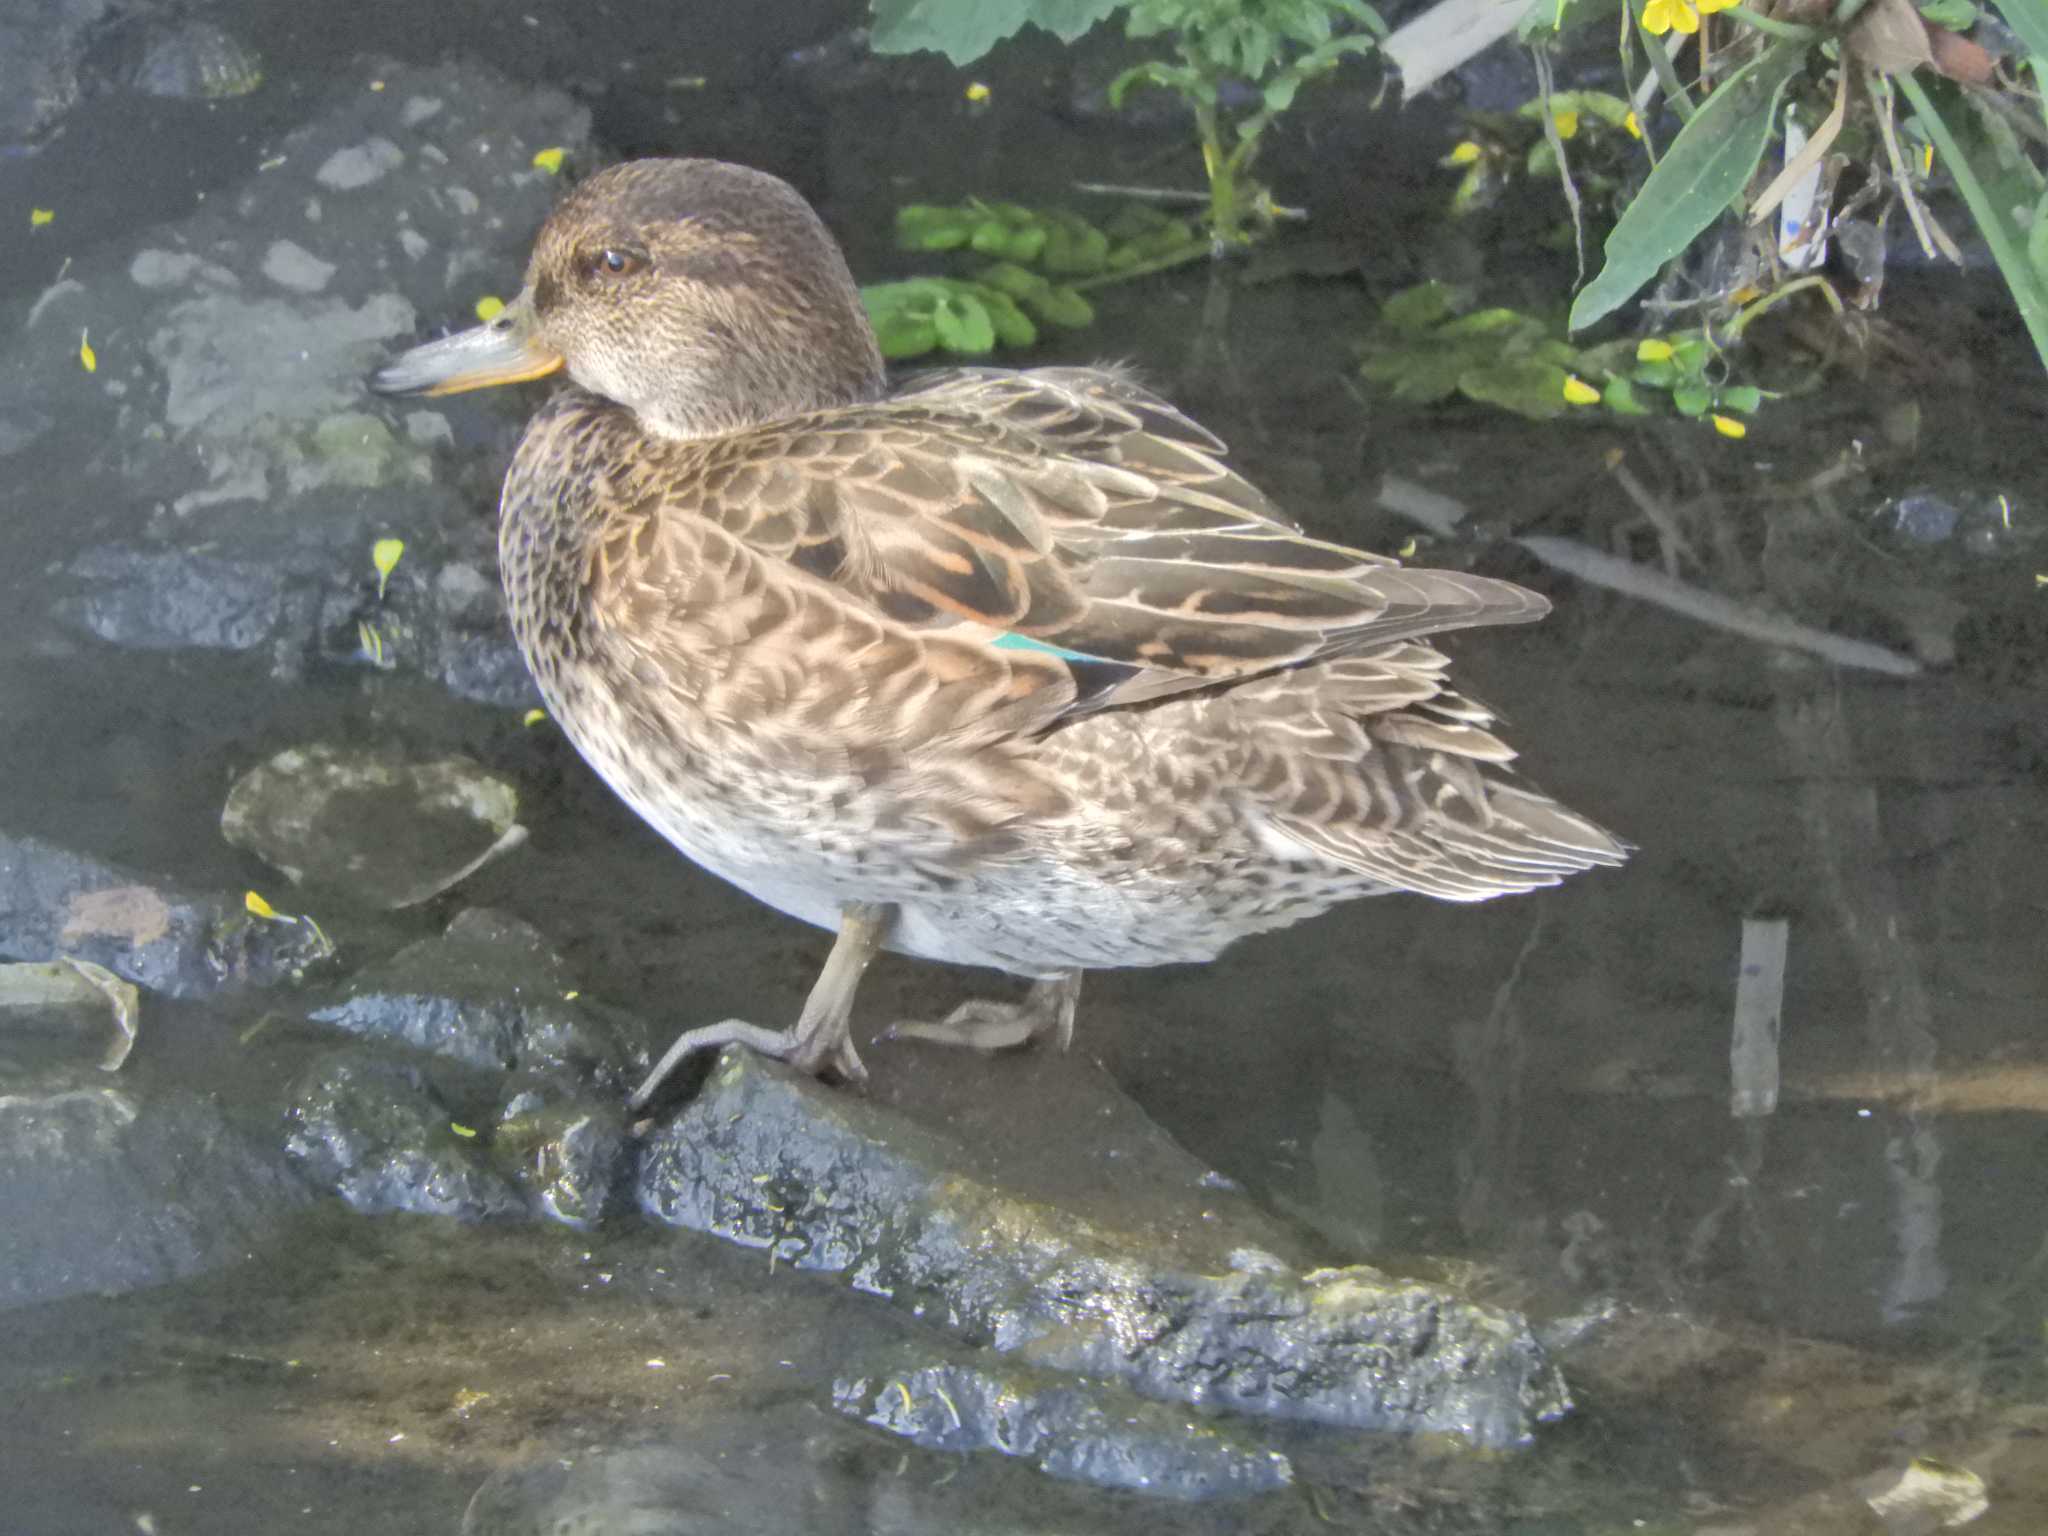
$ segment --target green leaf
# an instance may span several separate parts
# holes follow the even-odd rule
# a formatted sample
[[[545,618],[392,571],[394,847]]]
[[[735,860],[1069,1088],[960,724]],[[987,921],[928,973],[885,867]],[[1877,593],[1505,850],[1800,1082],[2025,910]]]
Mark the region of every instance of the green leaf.
[[[2041,0],[1996,0],[1997,9],[2008,26],[2019,36],[2027,51],[2044,64],[2048,64],[2048,5]],[[2036,86],[2043,85],[2037,65]]]
[[[1049,230],[1047,246],[1041,255],[1040,265],[1053,275],[1089,275],[1103,271],[1108,263],[1110,244],[1108,235],[1067,210],[1052,210],[1048,212]]]
[[[1975,24],[1979,8],[1970,0],[1922,0],[1917,9],[1928,22],[1955,31],[1966,31]]]
[[[1755,386],[1740,385],[1725,387],[1719,391],[1716,403],[1720,408],[1743,414],[1751,414],[1758,410],[1762,402],[1762,390]]]
[[[926,205],[907,205],[898,209],[895,225],[896,245],[905,250],[934,251],[956,248],[967,243],[975,221],[971,212],[960,208]]]
[[[1392,330],[1407,335],[1419,335],[1453,314],[1461,302],[1458,290],[1440,281],[1428,281],[1400,291],[1385,301],[1380,312],[1381,321]]]
[[[968,65],[1027,25],[1036,25],[1071,43],[1118,8],[1125,0],[871,0],[870,46],[878,53],[890,54],[926,50],[941,52],[956,66]]]
[[[1620,415],[1640,416],[1651,414],[1650,410],[1638,400],[1629,379],[1622,375],[1615,375],[1608,380],[1603,391],[1603,403],[1611,410]]]
[[[1263,105],[1269,113],[1278,114],[1286,111],[1292,103],[1303,81],[1303,76],[1295,68],[1282,73],[1266,85],[1262,94]]]
[[[1687,417],[1697,417],[1703,415],[1712,405],[1712,393],[1703,384],[1685,383],[1677,386],[1671,391],[1674,408]]]
[[[1032,346],[1038,339],[1037,328],[1013,299],[1005,293],[989,287],[976,285],[975,296],[987,311],[997,342],[1008,348],[1020,348]]]
[[[1010,227],[999,217],[989,217],[974,226],[968,244],[976,251],[991,255],[1008,255],[1011,234]]]
[[[1004,253],[1011,261],[1029,263],[1038,258],[1047,243],[1049,231],[1043,224],[1033,224],[1028,226],[1013,228],[1010,232]]]
[[[1491,367],[1470,370],[1459,379],[1460,391],[1475,401],[1495,405],[1532,419],[1550,420],[1572,409],[1564,394],[1568,373],[1555,364],[1531,358],[1505,362]]]
[[[970,293],[956,291],[947,295],[938,305],[932,314],[937,342],[949,352],[967,355],[984,355],[994,350],[996,335],[994,323],[985,305]]]
[[[1096,315],[1088,300],[1071,286],[1051,286],[1041,295],[1034,296],[1023,301],[1049,323],[1068,329],[1083,328],[1093,323]]]
[[[1031,298],[1049,290],[1050,285],[1044,277],[1012,263],[999,263],[983,269],[975,274],[975,281],[1014,299]]]
[[[1620,218],[1605,244],[1606,261],[1600,274],[1575,298],[1568,323],[1573,332],[1594,324],[1630,298],[1741,194],[1760,160],[1771,133],[1776,102],[1788,82],[1806,63],[1805,44],[1783,39],[1723,83],[1684,126]]]

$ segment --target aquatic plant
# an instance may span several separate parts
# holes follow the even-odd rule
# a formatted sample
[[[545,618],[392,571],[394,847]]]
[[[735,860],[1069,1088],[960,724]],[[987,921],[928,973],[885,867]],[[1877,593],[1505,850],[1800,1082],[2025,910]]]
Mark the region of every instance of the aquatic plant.
[[[1127,70],[1110,85],[1110,102],[1118,106],[1139,85],[1165,89],[1181,97],[1194,117],[1208,185],[1207,226],[1216,252],[1241,246],[1274,221],[1271,194],[1250,176],[1265,132],[1290,108],[1303,84],[1335,69],[1344,57],[1372,52],[1387,28],[1366,0],[1000,0],[871,0],[875,20],[870,43],[880,53],[931,49],[964,66],[1030,23],[1070,41],[1119,10],[1124,13],[1127,37],[1167,44],[1172,56],[1147,60]],[[1233,95],[1224,88],[1234,83],[1249,88]]]
[[[1602,270],[1576,295],[1569,319],[1574,332],[1592,326],[1633,297],[1735,205],[1752,226],[1779,214],[1777,259],[1698,300],[1711,320],[1739,329],[1756,311],[1795,291],[1817,291],[1839,310],[1842,301],[1817,272],[1831,228],[1863,207],[1902,207],[1925,254],[1961,261],[1960,249],[1927,205],[1927,191],[1944,177],[1958,194],[2011,290],[2038,352],[2048,363],[2048,128],[2043,122],[2041,82],[2048,73],[2048,0],[1929,0],[1839,0],[1760,13],[1730,0],[1623,0],[1624,67],[1642,76],[1631,100],[1647,122],[1652,101],[1663,104],[1679,125],[1605,239]],[[1613,17],[1613,0],[1555,0],[1524,19],[1522,39],[1539,48],[1568,27]],[[1786,123],[1781,165],[1762,187],[1751,191],[1781,123]],[[1682,78],[1678,63],[1689,47],[1697,63],[1691,79]],[[1875,299],[1875,278],[1865,277],[1865,303]],[[1648,64],[1632,61],[1640,43]]]
[[[1041,324],[1072,330],[1092,324],[1095,312],[1081,290],[1158,271],[1206,255],[1207,243],[1190,223],[1137,203],[1119,210],[1106,224],[1096,225],[1067,209],[1033,209],[1016,204],[972,199],[959,205],[908,205],[897,211],[895,241],[905,251],[1001,258],[962,277],[928,276],[863,287],[862,298],[885,357],[899,361],[939,351],[970,357],[1035,344]]]
[[[1575,346],[1564,337],[1562,326],[1509,308],[1471,309],[1469,294],[1449,285],[1432,281],[1398,292],[1382,306],[1378,332],[1365,344],[1361,375],[1384,386],[1394,399],[1413,404],[1435,403],[1457,395],[1543,421],[1595,407],[1617,416],[1672,415],[1704,421],[1725,437],[1742,438],[1748,429],[1742,419],[1760,409],[1767,393],[1736,375],[1726,354],[1703,330],[1651,336],[1588,347]]]

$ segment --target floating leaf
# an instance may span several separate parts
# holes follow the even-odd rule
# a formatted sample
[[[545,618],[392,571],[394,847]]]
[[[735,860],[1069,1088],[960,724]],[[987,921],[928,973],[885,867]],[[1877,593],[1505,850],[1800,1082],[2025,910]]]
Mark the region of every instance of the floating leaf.
[[[89,341],[89,332],[82,329],[78,355],[81,366],[89,374],[97,371],[97,356]]]
[[[552,175],[559,174],[565,159],[565,150],[558,146],[551,146],[537,151],[531,160],[532,165]]]
[[[933,311],[932,318],[939,344],[949,351],[966,355],[983,355],[993,350],[996,338],[994,323],[982,302],[968,293],[952,293],[943,298]]]
[[[545,710],[538,708],[530,708],[522,717],[522,725],[528,728],[544,723],[548,717]]]
[[[1770,136],[1776,103],[1788,81],[1805,65],[1805,44],[1783,39],[1723,83],[1682,128],[1605,241],[1606,262],[1600,274],[1576,297],[1568,323],[1574,332],[1594,324],[1635,294],[1667,260],[1679,253],[1741,193],[1759,162]]]
[[[245,892],[244,903],[245,909],[249,914],[262,920],[286,922],[291,920],[281,916],[268,901],[253,889]]]
[[[1740,439],[1746,436],[1748,426],[1739,419],[1715,412],[1709,418],[1715,430],[1723,436],[1732,439]]]
[[[1603,397],[1601,391],[1575,376],[1567,374],[1564,378],[1561,392],[1564,399],[1569,403],[1575,405],[1591,405],[1599,403]]]
[[[962,94],[970,104],[982,105],[989,101],[992,95],[990,87],[984,82],[977,80],[969,82]]]
[[[474,312],[479,322],[488,323],[504,311],[506,303],[496,295],[484,295],[477,300],[474,306]]]
[[[371,555],[373,566],[378,574],[378,600],[383,599],[389,577],[402,557],[406,547],[403,539],[387,537],[375,541],[372,546]]]
[[[903,249],[932,251],[954,249],[967,243],[973,231],[975,221],[966,210],[932,205],[907,205],[898,209],[895,222],[895,235],[898,246]]]
[[[32,208],[30,218],[31,228],[40,228],[48,225],[53,222],[55,215],[54,210],[42,208]]]

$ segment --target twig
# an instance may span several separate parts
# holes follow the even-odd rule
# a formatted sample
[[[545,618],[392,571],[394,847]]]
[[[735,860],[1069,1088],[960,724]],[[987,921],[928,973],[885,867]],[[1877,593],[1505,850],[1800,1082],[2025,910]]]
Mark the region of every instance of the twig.
[[[1678,580],[1652,568],[1621,559],[1572,540],[1551,536],[1533,535],[1513,541],[1542,562],[1588,582],[1701,622],[1760,642],[1806,652],[1838,665],[1898,677],[1921,676],[1921,663],[1882,646],[1821,631]]]
[[[1960,251],[1920,201],[1911,184],[1911,177],[1898,141],[1892,111],[1890,86],[1874,73],[1868,73],[1866,80],[1894,180],[1924,254],[1931,261],[1938,253],[1959,266],[1964,265]]]
[[[1770,1115],[1776,1108],[1780,1086],[1779,1047],[1783,999],[1789,942],[1789,920],[1782,918],[1743,918],[1741,930],[1741,943],[1731,1039],[1731,1115],[1740,1118]]]
[[[1071,184],[1076,191],[1090,195],[1119,196],[1139,201],[1181,206],[1206,206],[1210,200],[1209,193],[1170,188],[1159,188],[1092,182],[1076,182]],[[1266,200],[1261,210],[1277,220],[1307,222],[1310,213],[1304,208],[1280,205]]]
[[[1833,144],[1844,124],[1846,108],[1848,73],[1847,67],[1838,67],[1835,101],[1830,112],[1807,141],[1756,199],[1747,218],[1751,225],[1759,224],[1774,211],[1799,182],[1813,171]]]

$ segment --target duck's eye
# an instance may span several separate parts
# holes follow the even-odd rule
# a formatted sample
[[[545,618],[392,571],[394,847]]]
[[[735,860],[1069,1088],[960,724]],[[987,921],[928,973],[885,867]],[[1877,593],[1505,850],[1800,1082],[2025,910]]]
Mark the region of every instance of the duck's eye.
[[[619,277],[628,276],[643,269],[647,258],[635,252],[615,247],[607,247],[598,252],[590,265],[595,274],[608,277]]]

